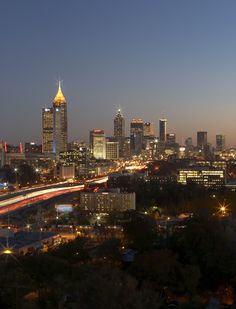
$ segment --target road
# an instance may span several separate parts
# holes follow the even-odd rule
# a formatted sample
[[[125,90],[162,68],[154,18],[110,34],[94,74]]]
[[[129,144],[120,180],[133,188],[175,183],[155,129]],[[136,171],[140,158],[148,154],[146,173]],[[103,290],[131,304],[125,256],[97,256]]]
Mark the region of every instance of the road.
[[[24,207],[29,206],[30,206],[39,202],[47,200],[54,197],[62,195],[66,193],[70,193],[83,190],[85,185],[83,184],[84,185],[69,186],[57,188],[42,189],[37,191],[26,193],[25,192],[22,194],[0,201],[0,215],[5,215],[11,212],[17,211]],[[90,180],[84,183],[102,183],[107,181],[107,177],[103,177],[103,178],[96,179],[94,180]]]

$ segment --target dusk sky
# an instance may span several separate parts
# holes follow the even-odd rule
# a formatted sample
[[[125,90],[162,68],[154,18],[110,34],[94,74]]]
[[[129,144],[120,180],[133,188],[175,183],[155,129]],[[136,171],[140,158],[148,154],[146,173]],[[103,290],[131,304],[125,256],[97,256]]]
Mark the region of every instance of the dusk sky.
[[[1,107],[0,138],[11,143],[30,141],[41,142],[41,111],[43,107],[50,106],[57,90],[57,81],[60,77],[63,81],[62,87],[68,102],[69,139],[88,140],[89,130],[95,128],[104,129],[107,135],[113,134],[113,118],[117,106],[122,106],[126,120],[126,130],[128,135],[130,120],[134,117],[141,117],[145,121],[153,121],[157,129],[159,117],[168,118],[168,132],[175,132],[180,143],[188,136],[192,136],[196,141],[196,131],[208,130],[210,142],[215,143],[215,134],[219,133],[226,134],[226,146],[236,146],[236,0],[230,0],[142,0],[83,0],[51,0],[45,1],[23,0],[5,0],[0,3],[0,38],[1,42],[0,59],[0,101]]]

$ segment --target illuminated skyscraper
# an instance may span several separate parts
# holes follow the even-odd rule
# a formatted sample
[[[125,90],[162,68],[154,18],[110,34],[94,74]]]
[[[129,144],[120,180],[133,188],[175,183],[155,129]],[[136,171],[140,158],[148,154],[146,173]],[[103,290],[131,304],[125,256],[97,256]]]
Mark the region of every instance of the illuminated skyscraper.
[[[159,140],[161,143],[165,143],[166,141],[167,125],[167,119],[160,119],[159,122]]]
[[[143,133],[144,137],[154,137],[155,135],[155,133],[154,124],[149,122],[145,122],[143,128]]]
[[[53,101],[54,120],[53,137],[53,151],[57,156],[61,152],[63,152],[67,150],[68,137],[67,120],[67,103],[63,93],[61,89],[61,85],[59,81],[59,84],[58,91]]]
[[[217,134],[216,137],[216,149],[217,151],[221,151],[225,150],[225,135]]]
[[[43,153],[52,153],[53,151],[53,112],[53,108],[43,108],[42,113],[42,140],[43,138],[42,149]]]
[[[197,131],[197,147],[203,149],[207,144],[207,132],[203,131],[199,131],[198,133]]]
[[[119,144],[119,156],[122,157],[123,157],[124,148],[125,134],[125,120],[122,114],[121,109],[118,109],[114,119],[114,136]]]
[[[106,140],[104,131],[99,129],[95,129],[91,131],[90,132],[90,149],[92,154],[95,159],[106,159]]]
[[[141,119],[134,118],[131,123],[130,126],[130,142],[131,154],[134,155],[140,155],[143,148],[143,120]]]

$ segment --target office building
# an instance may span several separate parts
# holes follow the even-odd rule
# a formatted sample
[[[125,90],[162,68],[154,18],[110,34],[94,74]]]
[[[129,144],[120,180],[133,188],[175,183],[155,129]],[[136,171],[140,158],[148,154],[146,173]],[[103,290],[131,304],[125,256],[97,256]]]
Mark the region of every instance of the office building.
[[[186,149],[188,150],[192,149],[193,145],[193,142],[191,137],[187,137],[189,138],[186,138],[185,143]]]
[[[42,136],[43,143],[42,141],[42,149],[43,153],[52,153],[53,151],[53,120],[54,122],[53,115],[53,108],[43,108],[42,111]]]
[[[143,121],[142,119],[134,118],[131,123],[130,126],[130,142],[131,154],[134,155],[140,155],[142,151],[143,147]]]
[[[155,135],[154,123],[149,122],[145,122],[143,126],[143,133],[144,137],[154,137]]]
[[[54,116],[53,125],[54,123],[53,132],[53,152],[58,156],[60,152],[65,152],[67,149],[68,138],[67,119],[67,103],[64,95],[61,89],[61,85],[59,81],[59,84],[58,91],[53,101],[53,112]]]
[[[97,129],[93,129],[95,130],[90,131],[90,149],[92,156],[96,159],[106,159],[106,140],[104,130]]]
[[[106,141],[106,159],[111,160],[115,160],[119,159],[119,142],[111,138],[107,138]]]
[[[224,151],[225,149],[225,135],[217,134],[216,137],[216,150],[219,151]]]
[[[119,156],[123,158],[124,152],[125,132],[125,120],[122,113],[121,109],[118,109],[114,119],[114,136],[119,144]]]
[[[221,187],[225,185],[225,171],[222,169],[216,169],[204,167],[194,167],[196,168],[183,169],[179,170],[178,173],[178,182],[183,184],[194,183],[198,185],[206,187],[217,188]]]
[[[160,119],[159,122],[159,139],[160,143],[165,143],[166,141],[167,125],[167,119]]]
[[[168,133],[166,136],[166,143],[169,145],[175,145],[176,143],[176,137],[175,133]]]
[[[198,133],[197,131],[197,147],[201,149],[205,149],[204,148],[207,144],[207,132],[203,131],[199,131]]]
[[[96,213],[110,213],[116,211],[121,212],[129,210],[136,210],[135,193],[123,193],[105,192],[93,193],[81,192],[80,197],[80,205],[81,209]]]

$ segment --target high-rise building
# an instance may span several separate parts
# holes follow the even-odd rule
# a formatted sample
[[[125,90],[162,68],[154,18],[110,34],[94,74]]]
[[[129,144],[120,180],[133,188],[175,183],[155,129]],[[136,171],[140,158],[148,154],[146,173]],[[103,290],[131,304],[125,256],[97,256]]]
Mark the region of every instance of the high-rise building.
[[[185,144],[187,150],[188,150],[192,148],[193,146],[193,144],[192,137],[188,137],[187,139],[186,137]]]
[[[133,155],[140,155],[143,147],[143,120],[141,119],[134,118],[131,123],[130,125],[130,129],[131,153]]]
[[[1,141],[0,144],[0,167],[3,167],[5,164],[6,158],[5,149],[5,145],[3,141]]]
[[[207,132],[203,131],[199,131],[198,133],[197,131],[197,147],[203,149],[207,144]]]
[[[121,109],[118,109],[114,119],[114,136],[119,144],[119,156],[122,157],[123,157],[124,153],[124,149],[125,133],[125,120],[122,113]]]
[[[225,150],[225,135],[217,134],[216,137],[216,149],[217,151],[221,151]]]
[[[106,141],[106,159],[111,160],[115,160],[119,159],[119,142],[115,140],[113,139],[115,138],[107,138]]]
[[[160,119],[159,122],[159,140],[161,143],[165,143],[166,141],[167,124],[167,119]]]
[[[144,137],[153,137],[155,136],[154,123],[149,122],[145,122],[143,126],[143,133]]]
[[[143,148],[146,150],[150,150],[150,145],[153,141],[155,137],[154,128],[154,124],[150,122],[145,122],[143,126]]]
[[[172,145],[176,144],[176,137],[175,133],[168,133],[166,136],[166,140],[167,144]]]
[[[95,159],[106,159],[106,140],[104,130],[97,129],[93,129],[95,130],[90,131],[90,149],[92,154]]]
[[[67,103],[63,93],[61,89],[61,85],[59,81],[59,83],[58,91],[53,101],[54,120],[53,139],[53,152],[57,154],[58,156],[60,152],[63,152],[67,150],[68,137],[67,120]]]
[[[43,153],[52,153],[53,151],[53,112],[53,108],[43,108],[42,113],[42,140],[43,138],[42,149]]]

